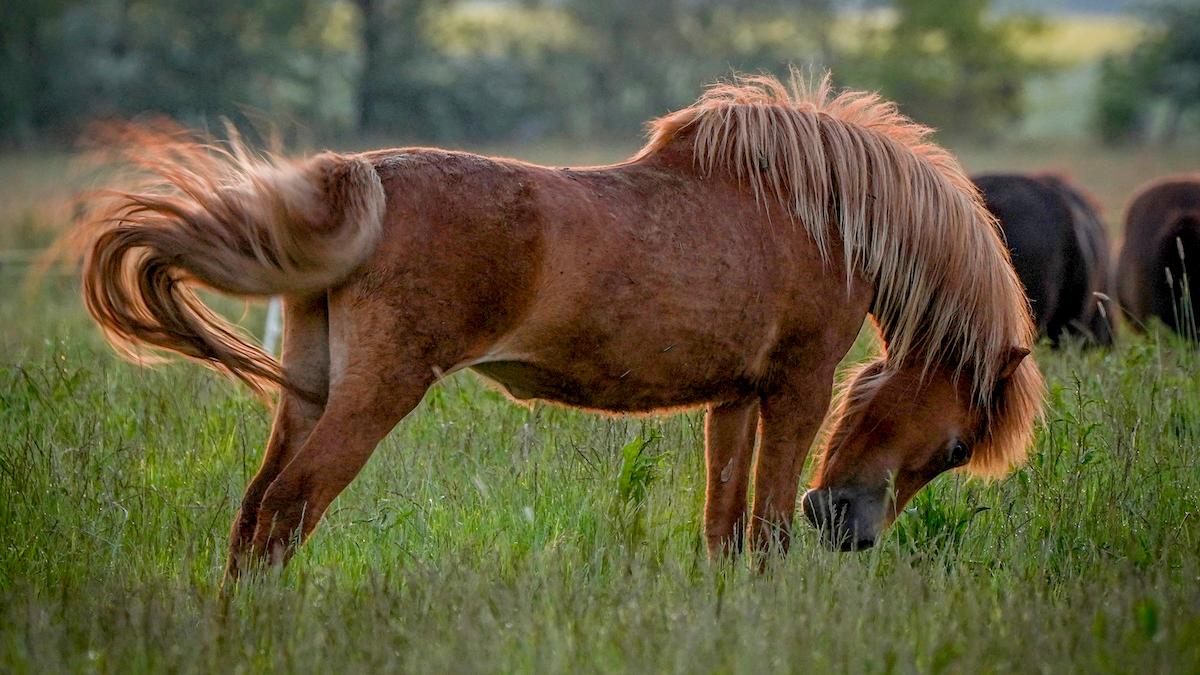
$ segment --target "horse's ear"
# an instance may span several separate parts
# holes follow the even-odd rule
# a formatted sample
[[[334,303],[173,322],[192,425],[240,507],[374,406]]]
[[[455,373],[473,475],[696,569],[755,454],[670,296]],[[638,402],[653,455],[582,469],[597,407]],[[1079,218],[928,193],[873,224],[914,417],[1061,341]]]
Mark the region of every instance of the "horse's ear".
[[[1030,354],[1030,350],[1026,348],[1018,346],[1014,346],[1009,348],[1002,361],[1001,367],[998,373],[997,381],[1001,382],[1010,378],[1024,359]]]

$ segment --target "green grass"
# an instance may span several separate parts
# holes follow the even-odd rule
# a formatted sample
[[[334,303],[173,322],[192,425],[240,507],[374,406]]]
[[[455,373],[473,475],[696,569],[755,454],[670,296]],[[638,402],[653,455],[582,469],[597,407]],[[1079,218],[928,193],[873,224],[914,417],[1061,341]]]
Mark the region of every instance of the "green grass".
[[[281,578],[262,579],[227,600],[217,595],[229,522],[265,439],[269,414],[245,392],[190,365],[145,370],[116,361],[83,315],[69,277],[53,277],[32,296],[14,291],[21,269],[0,267],[0,672],[285,671],[313,672],[414,671],[858,672],[1151,671],[1199,672],[1200,634],[1200,354],[1165,333],[1125,338],[1114,351],[1037,353],[1050,383],[1047,413],[1028,466],[995,484],[944,475],[918,497],[876,549],[857,555],[827,553],[801,521],[792,553],[759,575],[742,562],[715,568],[705,561],[700,528],[703,493],[702,418],[695,412],[666,418],[610,419],[547,406],[518,407],[467,373],[438,385],[385,442]],[[1144,166],[1113,153],[1018,148],[1006,152],[966,149],[971,167],[1070,161],[1120,194],[1185,160],[1145,151]],[[558,164],[564,159],[553,148],[531,158]],[[260,326],[260,308],[251,309],[246,325]],[[0,233],[21,215],[0,218]]]

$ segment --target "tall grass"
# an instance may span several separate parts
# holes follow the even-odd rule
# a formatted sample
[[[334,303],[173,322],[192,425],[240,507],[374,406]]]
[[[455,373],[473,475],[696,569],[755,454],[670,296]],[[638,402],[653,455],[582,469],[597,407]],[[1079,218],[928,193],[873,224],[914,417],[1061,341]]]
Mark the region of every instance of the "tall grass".
[[[822,669],[884,671],[1120,670],[1150,668],[1193,672],[1200,661],[1200,466],[1200,363],[1195,352],[1166,332],[1126,341],[1113,352],[1038,353],[1051,381],[1048,412],[1030,465],[1004,481],[988,484],[945,475],[918,497],[878,548],[855,556],[826,552],[802,523],[792,554],[758,575],[741,562],[714,568],[705,561],[699,523],[703,497],[701,419],[696,413],[658,419],[608,419],[546,406],[518,407],[468,374],[440,384],[388,439],[282,578],[262,580],[224,601],[217,594],[229,520],[267,432],[268,414],[238,389],[186,365],[147,371],[117,362],[97,340],[65,288],[52,285],[38,297],[0,301],[3,341],[0,394],[0,670],[11,672],[168,670],[425,671],[741,671]]]

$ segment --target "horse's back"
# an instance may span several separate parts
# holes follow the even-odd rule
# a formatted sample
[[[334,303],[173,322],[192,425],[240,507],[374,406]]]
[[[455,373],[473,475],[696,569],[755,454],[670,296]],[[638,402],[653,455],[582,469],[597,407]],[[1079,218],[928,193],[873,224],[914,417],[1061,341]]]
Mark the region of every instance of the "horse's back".
[[[1125,236],[1137,242],[1151,241],[1160,230],[1169,224],[1172,215],[1181,212],[1200,212],[1200,175],[1167,178],[1142,187],[1131,201],[1126,213]]]

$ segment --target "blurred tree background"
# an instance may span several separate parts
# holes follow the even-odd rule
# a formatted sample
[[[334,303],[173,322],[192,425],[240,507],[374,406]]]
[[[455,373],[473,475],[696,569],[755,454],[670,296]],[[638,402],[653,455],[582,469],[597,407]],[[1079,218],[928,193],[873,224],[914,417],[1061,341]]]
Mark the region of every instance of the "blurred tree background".
[[[1172,143],[1185,131],[1200,128],[1200,0],[1160,0],[1143,5],[1142,11],[1150,28],[1140,42],[1127,54],[1109,56],[1102,64],[1106,86],[1098,91],[1097,129],[1102,137],[1110,141],[1141,140],[1157,135],[1160,140]]]
[[[432,143],[508,141],[547,137],[630,137],[649,118],[691,102],[704,84],[735,71],[785,73],[789,64],[816,69],[833,68],[839,85],[874,88],[899,101],[907,113],[949,135],[989,140],[1018,129],[1027,115],[1027,87],[1063,68],[1052,48],[1062,36],[1047,33],[1037,5],[986,0],[669,0],[487,0],[0,0],[0,145],[24,145],[74,139],[90,119],[164,113],[192,125],[211,125],[223,115],[243,124],[263,119],[317,143],[376,138]],[[1162,127],[1176,135],[1191,127],[1200,99],[1200,0],[1178,0],[1146,10],[1136,46],[1096,62],[1099,84],[1085,104],[1100,134],[1113,139],[1136,137]]]
[[[1020,120],[1024,111],[1023,88],[1025,81],[1043,66],[1039,60],[1022,54],[1018,47],[1022,40],[1039,35],[1041,24],[1035,16],[1019,14],[990,16],[991,0],[894,0],[895,20],[875,30],[862,31],[864,46],[845,55],[851,65],[850,74],[880,90],[884,95],[903,104],[906,113],[945,132],[959,136],[970,135],[987,138],[999,134]]]

